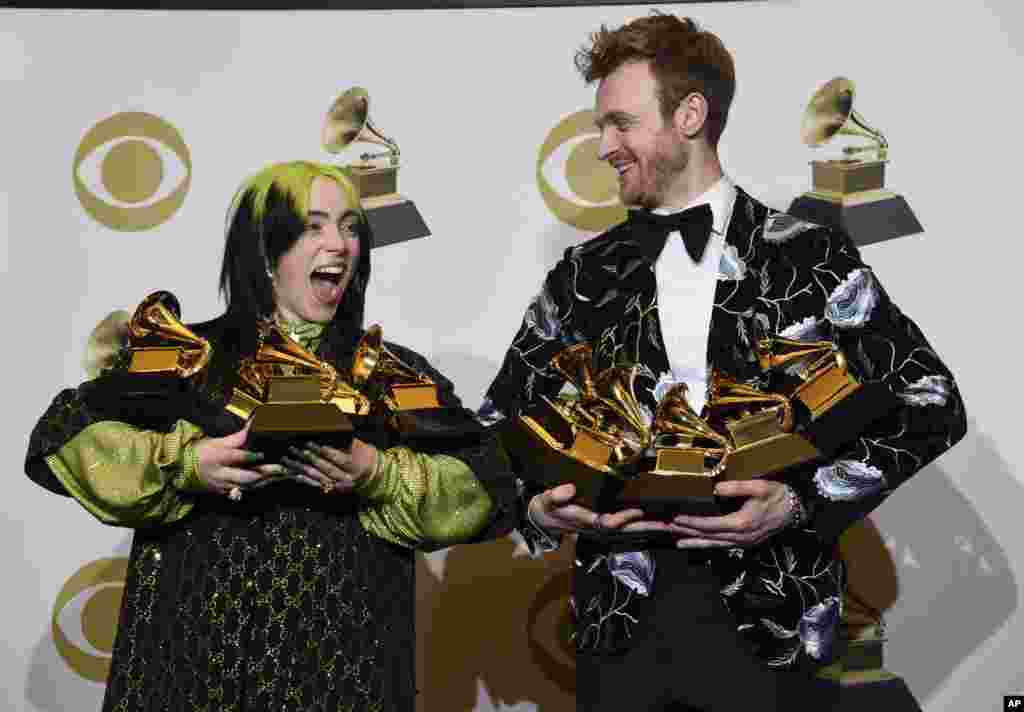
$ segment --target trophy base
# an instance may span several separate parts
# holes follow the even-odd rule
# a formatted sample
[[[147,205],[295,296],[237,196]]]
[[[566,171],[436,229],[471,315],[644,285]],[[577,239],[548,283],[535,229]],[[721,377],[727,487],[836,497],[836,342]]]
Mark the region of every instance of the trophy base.
[[[598,511],[607,498],[613,495],[620,478],[604,465],[611,453],[609,448],[583,432],[578,433],[573,441],[564,443],[556,441],[545,426],[558,424],[536,420],[529,415],[503,422],[496,430],[503,448],[512,461],[514,471],[522,473],[523,477],[545,488],[551,488],[571,482],[577,490],[573,501],[589,509]]]
[[[726,513],[722,507],[731,503],[714,496],[714,487],[719,478],[712,474],[717,458],[698,448],[678,447],[663,447],[654,449],[652,462],[646,457],[644,464],[652,466],[620,481],[605,498],[614,510],[637,508],[643,510],[645,518],[667,520],[679,513],[714,516]]]
[[[902,403],[888,387],[878,383],[869,383],[860,385],[835,406],[823,413],[804,427],[800,433],[824,455],[833,455],[848,444],[876,420],[883,417]]]
[[[846,194],[851,194],[882,189],[884,185],[886,160],[867,161],[855,159],[839,159],[841,160],[812,161],[812,183],[816,190]]]
[[[468,441],[478,441],[483,431],[482,426],[464,408],[446,407],[431,407],[398,411],[392,417],[392,422],[396,431],[401,434],[403,442],[426,447],[437,446],[443,444],[447,446]]]
[[[371,162],[355,162],[348,165],[350,178],[359,190],[360,195],[364,198],[364,202],[378,196],[393,194],[397,193],[397,179],[398,165],[378,165]]]
[[[724,471],[716,476],[711,475],[716,462],[708,459],[701,449],[689,448],[656,448],[654,468],[623,480],[610,497],[615,509],[640,508],[648,518],[667,520],[678,514],[716,516],[736,511],[742,504],[741,498],[719,498],[714,495],[715,483],[725,480],[742,480],[771,475],[796,465],[821,459],[822,454],[810,441],[796,433],[779,433],[741,447],[729,454]]]
[[[725,471],[720,476],[722,480],[745,480],[774,474],[794,466],[822,459],[822,451],[800,433],[781,433],[760,441],[739,448],[730,454]]]
[[[431,234],[422,216],[413,202],[395,193],[364,199],[362,202],[373,237],[373,248],[380,247],[428,236]]]
[[[290,445],[300,446],[308,441],[345,450],[350,449],[355,430],[352,419],[333,405],[322,403],[265,403],[253,409],[248,437],[245,445],[246,449],[264,454],[269,462],[279,462],[281,457],[286,455]]]
[[[128,371],[133,374],[151,376],[165,375],[170,376],[177,376],[178,367],[184,350],[179,347],[144,347],[132,349]]]
[[[788,211],[793,216],[819,224],[839,227],[850,236],[856,245],[861,246],[922,232],[923,228],[903,197],[884,191],[869,191],[867,195],[860,196],[853,194],[838,199],[834,196],[818,192],[807,193],[793,201]]]
[[[89,407],[104,419],[119,420],[147,429],[164,430],[175,422],[181,413],[190,412],[193,395],[188,381],[175,374],[161,373],[135,373],[127,371],[105,372],[93,382],[95,386],[88,393],[86,397]]]

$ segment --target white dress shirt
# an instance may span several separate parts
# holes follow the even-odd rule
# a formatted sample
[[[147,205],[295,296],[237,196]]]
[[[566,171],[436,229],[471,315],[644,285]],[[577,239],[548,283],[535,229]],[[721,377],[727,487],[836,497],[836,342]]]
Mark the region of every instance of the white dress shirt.
[[[689,404],[699,415],[705,403],[707,380],[707,351],[712,309],[727,232],[737,193],[735,184],[725,175],[710,188],[681,209],[656,208],[655,213],[670,214],[706,203],[710,205],[713,217],[713,229],[701,260],[698,264],[691,258],[678,231],[671,232],[655,265],[659,317],[673,382],[687,383]]]

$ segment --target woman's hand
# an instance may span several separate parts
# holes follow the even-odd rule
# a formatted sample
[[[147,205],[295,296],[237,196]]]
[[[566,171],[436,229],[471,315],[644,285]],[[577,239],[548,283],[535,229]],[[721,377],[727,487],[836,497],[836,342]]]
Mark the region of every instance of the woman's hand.
[[[263,463],[263,455],[244,449],[244,444],[247,439],[249,424],[233,434],[218,438],[204,438],[196,444],[197,475],[211,492],[228,495],[233,499],[240,499],[242,490],[268,478],[285,474],[287,470],[281,465]]]
[[[301,448],[292,446],[289,450],[292,456],[282,458],[282,463],[286,466],[297,476],[303,476],[321,482],[325,492],[344,493],[351,492],[357,483],[372,471],[376,463],[377,451],[375,447],[358,439],[353,439],[350,449],[346,451],[313,443],[307,443]]]

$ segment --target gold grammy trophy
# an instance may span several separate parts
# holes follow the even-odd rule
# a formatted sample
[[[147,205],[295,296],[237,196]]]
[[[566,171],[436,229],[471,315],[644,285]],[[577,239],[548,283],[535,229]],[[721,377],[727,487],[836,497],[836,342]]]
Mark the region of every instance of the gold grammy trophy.
[[[843,228],[858,246],[920,232],[924,230],[904,199],[884,188],[885,170],[888,159],[889,145],[883,133],[869,125],[853,107],[855,84],[849,79],[838,77],[828,82],[813,95],[805,110],[801,130],[801,137],[806,146],[819,147],[838,136],[855,136],[869,141],[866,145],[843,147],[843,159],[811,162],[813,190],[796,199],[788,211],[795,216],[814,222]]]
[[[371,414],[377,418],[377,424],[401,436],[402,443],[429,447],[444,441],[450,442],[468,439],[478,439],[483,430],[475,418],[460,406],[446,406],[441,404],[437,384],[427,375],[406,363],[389,349],[383,340],[381,326],[373,325],[366,332],[357,346],[352,367],[352,382],[371,400]]]
[[[429,378],[409,366],[391,352],[384,344],[381,325],[373,324],[366,332],[357,346],[352,369],[353,383],[363,391],[379,394],[379,401],[386,411],[396,413],[419,409],[439,407],[436,384]]]
[[[355,430],[352,417],[370,413],[370,400],[343,379],[332,365],[317,358],[285,334],[277,324],[269,320],[260,325],[259,342],[254,356],[243,360],[239,368],[239,380],[226,409],[241,418],[251,420],[247,447],[265,453],[272,460],[294,442],[315,441],[320,444],[348,449]]]
[[[116,312],[105,319],[90,340],[89,349],[99,352],[90,356],[96,369],[94,385],[88,392],[87,399],[92,410],[103,419],[120,420],[144,427],[162,430],[171,425],[181,412],[186,412],[193,401],[194,387],[204,381],[212,353],[211,345],[180,321],[180,303],[171,292],[161,290],[149,294],[126,320],[124,312]],[[94,357],[103,354],[102,363]]]
[[[569,481],[575,485],[577,501],[594,510],[608,495],[609,483],[623,478],[620,468],[636,460],[648,445],[649,437],[646,427],[635,421],[640,410],[632,394],[632,373],[615,372],[616,379],[608,377],[598,380],[592,365],[593,356],[590,344],[580,343],[565,349],[551,358],[550,367],[565,378],[576,390],[576,396],[552,398],[542,395],[540,401],[517,418],[504,421],[499,432],[505,450],[514,461],[515,469],[543,486],[552,487]],[[599,381],[605,391],[602,395],[598,390]]]
[[[709,378],[707,402],[699,415],[687,402],[685,383],[674,384],[664,395],[648,425],[633,389],[636,367],[615,366],[595,374],[591,347],[586,343],[569,347],[553,357],[550,367],[574,385],[577,394],[552,399],[544,397],[503,428],[502,441],[520,471],[548,487],[567,482],[576,484],[578,501],[592,508],[608,510],[639,506],[652,516],[668,516],[681,511],[712,514],[723,511],[713,492],[716,481],[768,476],[831,455],[898,403],[884,384],[862,384],[850,370],[842,352],[831,341],[805,342],[771,336],[757,341],[756,353],[766,388],[742,383],[713,368]]]
[[[170,292],[161,290],[148,295],[139,305],[127,323],[129,351],[131,355],[127,370],[130,374],[181,379],[188,379],[202,372],[210,360],[212,349],[208,341],[196,335],[180,321],[181,309],[177,298]]]
[[[362,198],[362,204],[374,236],[374,247],[427,236],[430,232],[414,203],[399,193],[397,182],[400,152],[397,142],[383,134],[372,122],[369,115],[369,94],[365,88],[353,87],[338,97],[328,110],[322,128],[322,147],[331,154],[338,154],[353,143],[367,143],[383,146],[385,150],[374,153],[362,153],[359,161],[346,164],[344,168],[359,190]]]

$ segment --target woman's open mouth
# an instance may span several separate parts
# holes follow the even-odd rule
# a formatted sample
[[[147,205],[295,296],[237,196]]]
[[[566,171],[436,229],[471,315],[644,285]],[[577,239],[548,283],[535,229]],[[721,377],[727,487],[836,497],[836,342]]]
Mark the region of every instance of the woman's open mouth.
[[[313,294],[317,301],[327,305],[337,305],[340,301],[344,290],[342,282],[347,273],[348,265],[331,265],[314,269],[310,275],[310,283]]]

